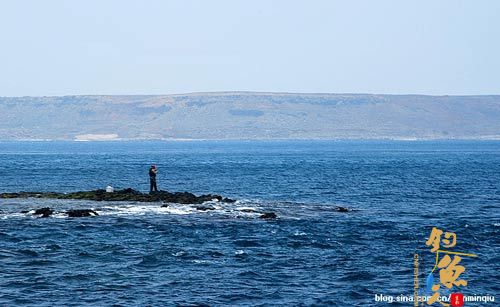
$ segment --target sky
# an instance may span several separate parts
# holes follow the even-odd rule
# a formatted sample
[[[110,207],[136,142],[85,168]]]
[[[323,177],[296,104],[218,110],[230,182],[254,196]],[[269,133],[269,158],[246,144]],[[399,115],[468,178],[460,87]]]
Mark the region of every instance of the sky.
[[[70,1],[56,0],[34,1],[18,0],[14,1],[0,0],[0,96],[16,96],[170,94],[194,92],[236,91],[456,95],[500,94],[500,1],[471,0],[467,1],[416,1],[302,0],[226,0],[197,1],[191,0],[165,1],[92,0]]]

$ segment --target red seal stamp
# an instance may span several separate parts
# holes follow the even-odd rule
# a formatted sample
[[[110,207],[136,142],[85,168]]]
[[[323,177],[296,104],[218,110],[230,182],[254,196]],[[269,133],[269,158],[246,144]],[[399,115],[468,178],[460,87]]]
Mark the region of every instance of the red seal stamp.
[[[450,299],[451,306],[456,307],[460,307],[464,305],[464,297],[462,293],[452,293]]]

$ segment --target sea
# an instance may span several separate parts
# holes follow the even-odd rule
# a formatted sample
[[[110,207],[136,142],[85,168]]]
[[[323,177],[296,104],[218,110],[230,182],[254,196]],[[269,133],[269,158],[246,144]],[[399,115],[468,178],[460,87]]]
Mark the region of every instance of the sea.
[[[424,298],[438,292],[444,300],[450,293],[459,293],[479,300],[466,302],[465,306],[498,306],[500,284],[500,141],[285,141],[125,141],[101,142],[0,142],[0,192],[39,191],[68,192],[101,189],[111,186],[115,189],[131,188],[144,192],[149,190],[148,168],[152,163],[158,166],[158,188],[167,191],[187,191],[196,194],[217,194],[234,199],[236,203],[209,202],[216,210],[201,211],[190,205],[151,203],[40,199],[0,199],[0,306],[387,306],[412,306],[415,292]],[[70,218],[57,212],[79,208],[93,209],[100,215],[92,217]],[[453,278],[450,290],[443,283],[435,293],[428,289],[427,278],[431,273],[437,285],[450,271]],[[439,249],[463,254],[438,254],[439,261],[448,256],[454,263],[437,266],[433,243],[439,244]],[[30,210],[49,206],[57,213],[47,219],[34,216]],[[260,219],[258,212],[276,212],[277,219]],[[430,240],[434,228],[443,232],[436,240]],[[349,212],[338,212],[337,207],[349,208]]]

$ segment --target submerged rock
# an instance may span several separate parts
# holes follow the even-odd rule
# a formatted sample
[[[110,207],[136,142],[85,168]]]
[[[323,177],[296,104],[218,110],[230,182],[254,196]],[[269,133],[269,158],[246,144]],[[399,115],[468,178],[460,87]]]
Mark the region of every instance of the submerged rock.
[[[353,211],[345,207],[343,207],[339,206],[335,208],[335,211],[340,212],[348,212]]]
[[[277,217],[277,215],[273,212],[266,212],[259,216],[260,219],[276,219]]]
[[[65,213],[70,217],[83,217],[96,216],[100,215],[95,211],[90,209],[77,209],[73,210],[70,210]]]
[[[203,211],[215,210],[216,208],[212,206],[208,205],[202,205],[198,206],[195,206],[196,210]]]
[[[258,211],[252,208],[242,208],[237,210],[241,211],[239,212],[250,213],[258,213]]]
[[[107,192],[103,189],[88,191],[81,191],[68,193],[46,192],[29,192],[7,193],[0,193],[0,198],[36,198],[59,199],[93,200],[96,201],[128,201],[151,202],[159,202],[161,201],[170,203],[191,204],[202,204],[203,202],[210,201],[234,202],[234,200],[217,195],[208,194],[197,196],[188,192],[177,192],[173,193],[165,191],[154,192],[149,194],[143,193],[130,188],[118,190],[112,192]]]

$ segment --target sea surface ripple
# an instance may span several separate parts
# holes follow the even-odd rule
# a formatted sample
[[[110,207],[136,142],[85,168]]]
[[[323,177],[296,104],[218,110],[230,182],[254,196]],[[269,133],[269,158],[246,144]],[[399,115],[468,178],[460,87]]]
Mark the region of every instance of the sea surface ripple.
[[[435,142],[259,141],[195,141],[185,142],[0,142],[0,192],[31,191],[71,191],[103,188],[109,184],[117,188],[131,187],[144,191],[148,189],[147,169],[152,162],[159,166],[158,182],[161,189],[172,191],[189,191],[197,194],[213,193],[237,199],[235,204],[211,202],[215,210],[201,211],[194,206],[173,204],[163,209],[159,203],[113,202],[36,199],[0,199],[0,305],[57,306],[113,305],[118,306],[199,305],[222,306],[373,306],[375,294],[408,295],[413,294],[413,254],[418,251],[421,256],[421,283],[434,266],[434,256],[424,244],[433,226],[458,234],[455,250],[478,254],[478,258],[461,260],[467,271],[461,275],[470,284],[461,291],[470,294],[499,294],[500,229],[500,142],[448,141]],[[45,219],[20,212],[49,206],[58,212],[69,209],[92,208],[100,214],[96,217],[69,218],[60,213]],[[253,211],[276,211],[277,220],[263,220]],[[350,213],[336,212],[336,206],[349,207]]]

